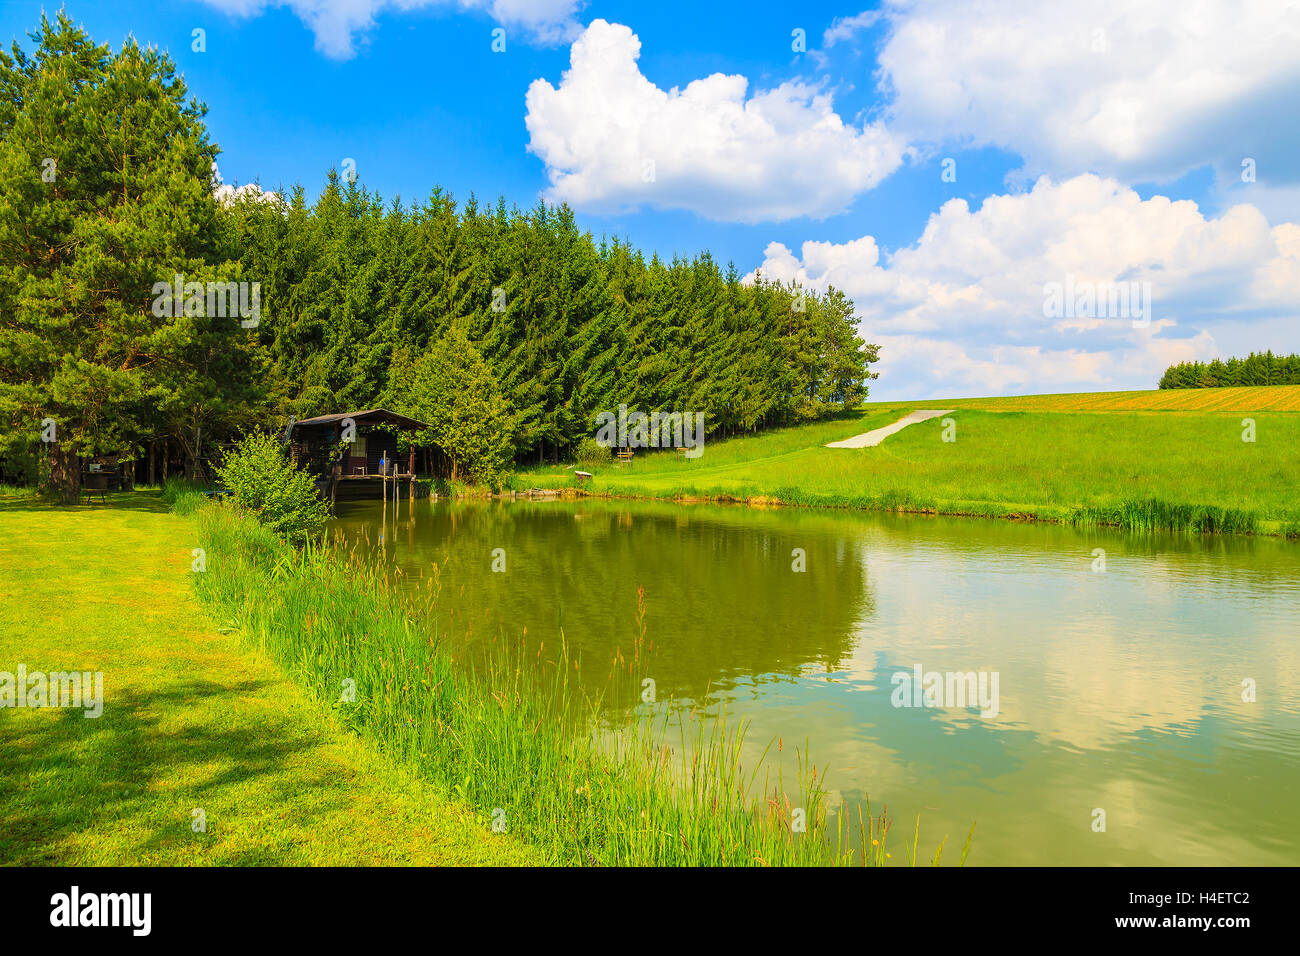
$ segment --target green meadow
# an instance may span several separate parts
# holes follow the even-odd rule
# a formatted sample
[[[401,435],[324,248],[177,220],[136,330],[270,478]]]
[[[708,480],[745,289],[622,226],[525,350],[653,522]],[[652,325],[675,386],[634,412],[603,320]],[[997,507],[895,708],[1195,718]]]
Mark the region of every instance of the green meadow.
[[[509,834],[495,834],[469,806],[359,739],[267,657],[246,644],[199,605],[190,568],[197,535],[194,521],[171,514],[155,492],[116,496],[108,506],[51,507],[29,497],[0,497],[0,671],[103,671],[104,713],[89,719],[78,709],[0,709],[0,865],[524,865],[544,862],[546,856]],[[206,830],[195,833],[195,809],[204,811]]]
[[[1185,530],[1300,534],[1300,504],[1296,477],[1300,472],[1300,418],[1294,390],[1282,386],[1252,389],[1200,389],[1194,398],[1221,406],[1229,398],[1231,410],[1199,409],[1184,395],[1174,395],[1181,407],[1155,410],[1168,393],[1113,393],[1100,402],[1087,396],[1032,396],[1020,399],[870,404],[854,416],[756,435],[706,443],[703,455],[691,461],[672,451],[639,451],[629,466],[601,466],[583,487],[597,494],[683,499],[709,499],[1017,518]],[[916,408],[953,408],[951,428],[940,418],[911,425],[874,448],[827,448],[823,445],[891,424]],[[551,466],[526,470],[518,477],[519,486],[575,486],[572,469]],[[1254,422],[1254,441],[1243,440],[1246,417]],[[1100,404],[1108,410],[1077,411]]]

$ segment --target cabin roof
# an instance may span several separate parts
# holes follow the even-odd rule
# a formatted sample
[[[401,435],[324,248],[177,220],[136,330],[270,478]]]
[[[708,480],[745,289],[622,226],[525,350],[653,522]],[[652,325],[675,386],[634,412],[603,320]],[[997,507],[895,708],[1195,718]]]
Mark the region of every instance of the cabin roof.
[[[411,430],[422,430],[432,427],[426,423],[382,408],[323,415],[295,422],[294,427],[332,425],[349,418],[358,424],[377,422],[386,422]]]

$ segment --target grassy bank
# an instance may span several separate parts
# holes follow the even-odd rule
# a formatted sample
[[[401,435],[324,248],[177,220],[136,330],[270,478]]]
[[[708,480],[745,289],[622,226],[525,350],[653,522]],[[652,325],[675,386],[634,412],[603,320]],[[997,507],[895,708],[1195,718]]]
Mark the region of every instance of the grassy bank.
[[[639,453],[629,468],[602,467],[585,487],[598,494],[687,499],[717,498],[788,504],[1019,518],[1154,529],[1300,534],[1300,503],[1295,494],[1295,475],[1300,472],[1300,387],[1271,387],[958,400],[865,406],[859,418],[826,422],[707,444],[700,459],[681,459],[673,452]],[[954,408],[955,441],[943,441],[943,418],[915,424],[869,449],[830,449],[823,445],[892,423],[915,408]],[[572,472],[552,466],[525,470],[519,480],[537,485],[573,486]],[[1254,421],[1255,442],[1242,441],[1244,417]]]
[[[0,671],[90,670],[104,672],[104,714],[89,720],[78,710],[0,708],[0,863],[28,865],[184,865],[523,864],[545,862],[545,856],[511,835],[493,834],[479,814],[353,735],[268,659],[216,626],[195,597],[190,568],[197,537],[193,522],[170,514],[154,493],[114,495],[110,504],[57,508],[20,494],[0,501]],[[193,809],[205,811],[207,832],[193,832]]]
[[[849,833],[825,831],[824,777],[805,760],[798,780],[769,779],[761,765],[741,768],[738,760],[744,729],[665,702],[629,711],[604,705],[639,686],[640,665],[645,659],[645,635],[635,633],[610,663],[608,685],[580,687],[578,662],[568,658],[561,633],[524,646],[488,641],[476,667],[450,659],[430,624],[437,588],[434,575],[416,589],[394,587],[386,567],[374,567],[352,554],[319,547],[295,553],[228,508],[206,507],[198,515],[209,570],[198,581],[203,598],[248,641],[279,662],[296,682],[363,738],[475,809],[485,822],[521,837],[559,863],[585,865],[776,865],[863,862],[863,856],[848,851]],[[855,841],[868,847],[867,864],[886,861],[884,821],[854,821]],[[918,851],[899,849],[900,863]]]

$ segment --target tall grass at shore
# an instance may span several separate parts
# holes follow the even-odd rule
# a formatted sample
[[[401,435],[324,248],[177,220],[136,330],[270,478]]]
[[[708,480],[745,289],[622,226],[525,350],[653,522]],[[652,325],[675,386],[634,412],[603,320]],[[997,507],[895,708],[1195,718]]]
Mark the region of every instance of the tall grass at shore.
[[[645,632],[631,634],[628,647],[611,662],[611,686],[584,689],[560,633],[549,656],[538,646],[491,641],[478,662],[454,661],[433,629],[436,575],[417,588],[397,588],[390,571],[329,543],[293,550],[256,523],[215,505],[197,513],[208,570],[197,578],[200,594],[233,627],[279,662],[308,691],[332,705],[341,721],[477,809],[493,827],[522,836],[560,863],[586,865],[771,865],[884,864],[887,820],[874,821],[866,854],[851,849],[847,819],[828,832],[824,775],[801,753],[797,780],[768,779],[763,763],[741,766],[745,725],[680,707],[640,705],[630,710],[606,705],[638,685]]]
[[[173,476],[166,479],[162,485],[160,495],[162,501],[169,505],[174,512],[181,515],[191,515],[205,502],[205,497],[202,487],[182,477]]]
[[[1258,517],[1251,511],[1213,506],[1169,503],[1155,498],[1127,500],[1114,507],[1092,507],[1079,509],[1070,517],[1073,524],[1114,526],[1137,531],[1190,531],[1204,533],[1253,534],[1257,529]],[[1289,526],[1283,533],[1289,533]]]

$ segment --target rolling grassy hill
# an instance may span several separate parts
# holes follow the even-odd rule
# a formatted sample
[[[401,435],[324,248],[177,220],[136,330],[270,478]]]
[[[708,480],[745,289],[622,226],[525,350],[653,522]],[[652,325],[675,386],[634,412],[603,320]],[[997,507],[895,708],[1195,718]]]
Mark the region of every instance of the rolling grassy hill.
[[[641,452],[627,468],[599,467],[587,488],[598,494],[688,499],[719,498],[745,501],[1024,518],[1139,527],[1300,534],[1300,386],[1101,393],[868,404],[857,415],[707,444],[700,459],[682,459],[674,452]],[[944,417],[913,425],[873,448],[831,449],[823,445],[883,426],[918,408],[952,408],[956,440],[943,441]],[[571,486],[573,470],[552,465],[523,471],[522,485]],[[1254,422],[1254,441],[1243,441],[1246,417]]]

